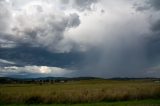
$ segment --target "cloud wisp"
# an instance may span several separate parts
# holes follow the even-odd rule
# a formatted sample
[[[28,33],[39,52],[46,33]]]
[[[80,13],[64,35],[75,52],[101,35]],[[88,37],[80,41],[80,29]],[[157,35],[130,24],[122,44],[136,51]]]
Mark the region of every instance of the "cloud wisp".
[[[18,76],[22,75],[22,77],[29,77],[31,76],[26,76],[30,74],[30,75],[34,74],[32,75],[36,75],[31,77],[41,77],[47,76],[46,77],[50,76],[59,77],[65,76],[73,71],[61,68],[56,67],[40,66],[27,66],[21,67],[13,66],[9,66],[7,67],[0,68],[0,74],[1,72],[0,76],[10,76],[14,77],[11,75],[20,75]]]

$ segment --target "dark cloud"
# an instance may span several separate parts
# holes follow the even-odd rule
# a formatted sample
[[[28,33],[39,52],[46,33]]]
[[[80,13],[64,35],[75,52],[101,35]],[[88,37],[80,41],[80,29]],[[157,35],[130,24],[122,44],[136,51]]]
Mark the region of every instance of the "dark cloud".
[[[160,1],[158,0],[145,0],[141,3],[136,3],[135,6],[138,11],[143,11],[147,10],[152,9],[157,11],[160,10]]]
[[[75,12],[74,14],[70,14],[69,21],[68,22],[68,26],[71,27],[76,27],[80,25],[80,22],[79,17]]]
[[[147,38],[148,42],[146,47],[147,47],[148,58],[149,56],[150,61],[152,61],[151,65],[153,63],[158,65],[160,61],[160,54],[159,56],[160,52],[160,46],[159,48],[160,42],[160,20],[159,16],[155,15],[157,13],[153,13],[159,11],[160,7],[159,9],[160,4],[159,0],[151,0],[147,3],[151,3],[150,4],[152,7],[153,8],[155,9],[152,14],[153,14],[153,15],[150,20],[151,20],[150,24],[150,28],[151,32],[149,35],[151,35]]]
[[[160,19],[156,21],[157,22],[152,23],[151,30],[154,32],[160,32]]]
[[[147,46],[147,50],[148,56],[151,61],[154,60],[155,60],[155,62],[157,65],[160,61],[160,46],[159,48],[160,42],[160,28],[159,21],[156,21],[156,23],[154,23],[151,25],[151,29],[152,33],[151,31],[150,36],[146,39],[148,40],[147,44],[146,48]]]
[[[144,14],[145,14],[148,20],[150,26],[151,27],[147,30],[151,32],[146,35],[149,35],[144,38],[146,42],[145,45],[144,50],[145,48],[146,61],[148,62],[146,66],[145,67],[149,68],[148,71],[153,71],[156,66],[156,71],[154,71],[154,75],[155,74],[157,70],[157,72],[158,74],[157,67],[159,67],[160,59],[160,46],[159,48],[160,42],[160,17],[159,19],[160,1],[158,0],[144,0],[142,3],[137,5],[137,10],[138,10]],[[153,73],[149,73],[152,74],[153,77]],[[159,76],[157,75],[159,74],[155,75],[155,76]]]
[[[156,10],[159,10],[160,8],[160,0],[148,0],[147,3]]]
[[[61,0],[61,3],[67,5],[67,6],[71,6],[72,8],[77,9],[77,10],[82,12],[83,11],[88,10],[92,10],[92,6],[91,8],[92,5],[97,3],[99,1],[97,0]]]
[[[0,51],[0,59],[11,61],[12,61],[16,63],[20,66],[31,65],[43,66],[60,67],[72,67],[72,65],[76,67],[76,66],[80,65],[83,59],[85,58],[83,53],[74,52],[72,53],[53,53],[46,50],[45,49],[45,48],[34,47],[30,47],[24,46],[21,45],[14,48],[1,48]]]
[[[86,9],[91,10],[91,6],[92,4],[97,2],[97,0],[74,0],[75,3],[78,9],[83,11],[84,10]]]

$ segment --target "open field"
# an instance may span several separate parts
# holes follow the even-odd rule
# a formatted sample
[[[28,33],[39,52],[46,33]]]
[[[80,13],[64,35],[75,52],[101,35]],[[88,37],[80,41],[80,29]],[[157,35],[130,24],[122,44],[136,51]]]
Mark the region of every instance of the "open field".
[[[3,104],[56,104],[77,104],[72,106],[81,106],[81,103],[88,103],[82,105],[86,106],[103,106],[107,103],[109,102],[108,106],[117,106],[116,102],[117,103],[120,104],[122,103],[117,101],[126,101],[139,100],[143,103],[142,99],[143,100],[153,99],[150,101],[144,101],[144,104],[151,104],[149,105],[141,105],[144,106],[156,106],[160,105],[160,83],[148,80],[136,80],[124,81],[102,80],[88,80],[84,81],[72,81],[65,83],[45,84],[39,85],[41,84],[4,84],[0,85],[0,103]],[[128,104],[125,106],[130,106],[130,102],[125,102]],[[136,105],[141,106],[137,102],[133,102],[138,104]],[[65,105],[56,105],[59,106],[63,106]],[[71,105],[67,105],[65,106],[70,106]],[[41,105],[44,106],[46,105]]]

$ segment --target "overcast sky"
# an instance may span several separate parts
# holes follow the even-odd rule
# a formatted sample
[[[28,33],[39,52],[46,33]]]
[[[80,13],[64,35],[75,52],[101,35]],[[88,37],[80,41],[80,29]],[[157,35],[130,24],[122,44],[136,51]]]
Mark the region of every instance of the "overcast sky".
[[[160,77],[160,0],[0,0],[0,76],[2,77],[6,76],[19,77],[44,77],[48,76],[63,77],[91,76],[108,78],[115,77]]]

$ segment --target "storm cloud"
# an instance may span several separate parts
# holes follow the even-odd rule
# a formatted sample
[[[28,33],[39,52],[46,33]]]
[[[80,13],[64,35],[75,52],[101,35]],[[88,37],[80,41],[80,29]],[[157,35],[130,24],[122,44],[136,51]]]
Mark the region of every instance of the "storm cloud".
[[[135,0],[94,0],[54,0],[56,1],[48,0],[44,1],[40,0],[26,0],[22,1],[18,0],[4,0],[0,2],[0,36],[1,42],[0,55],[1,62],[7,62],[12,61],[16,64],[15,67],[20,67],[16,70],[23,69],[25,72],[32,73],[25,68],[31,67],[35,67],[39,70],[42,66],[49,67],[57,67],[61,69],[64,69],[69,72],[69,70],[75,70],[65,76],[85,76],[112,77],[159,77],[160,47],[159,49],[160,39],[159,35],[160,33],[160,5],[159,0],[141,0],[143,1]],[[10,73],[9,65],[1,67],[1,69],[6,71],[6,73]],[[15,45],[7,48],[8,44]],[[18,56],[14,54],[20,54],[23,56]],[[48,68],[53,70],[56,68]],[[21,57],[15,59],[14,57]],[[20,63],[24,63],[19,66]],[[12,63],[10,67],[13,67]],[[29,69],[34,70],[34,68]]]
[[[64,34],[65,30],[69,30],[71,28],[77,27],[80,23],[79,16],[75,13],[67,14],[67,15],[61,11],[54,9],[56,8],[44,2],[32,2],[27,4],[22,8],[18,8],[21,10],[15,10],[10,3],[9,1],[9,3],[2,1],[1,4],[1,24],[1,32],[3,35],[2,37],[10,39],[17,43],[24,43],[32,45],[47,47],[49,50],[56,51],[61,51],[60,47],[59,46],[63,45],[62,42],[65,43],[65,41]]]
[[[148,3],[148,4],[156,10],[160,10],[160,1],[158,0],[149,0]]]

